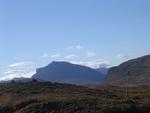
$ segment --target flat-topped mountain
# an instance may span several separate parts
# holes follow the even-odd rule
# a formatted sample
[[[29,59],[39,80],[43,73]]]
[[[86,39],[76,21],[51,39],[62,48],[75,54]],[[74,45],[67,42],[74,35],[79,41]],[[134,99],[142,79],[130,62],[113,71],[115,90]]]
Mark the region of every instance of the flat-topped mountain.
[[[37,70],[36,74],[34,75],[33,76],[34,79],[45,81],[57,82],[64,83],[77,84],[81,85],[92,84],[100,84],[104,79],[104,75],[100,73],[95,70],[88,67],[83,66],[74,64],[67,62],[53,62],[48,65],[48,66],[38,69]]]
[[[123,85],[127,84],[128,81],[129,85],[150,85],[150,55],[146,55],[148,56],[144,56],[136,59],[130,60],[126,62],[121,64],[118,66],[110,68],[108,72],[107,78],[105,82],[105,84],[112,85]]]

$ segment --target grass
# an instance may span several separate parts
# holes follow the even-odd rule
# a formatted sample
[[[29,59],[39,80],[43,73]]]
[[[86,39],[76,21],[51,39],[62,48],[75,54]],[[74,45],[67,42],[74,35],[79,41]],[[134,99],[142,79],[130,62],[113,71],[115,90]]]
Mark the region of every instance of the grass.
[[[49,112],[58,113],[112,113],[149,113],[150,107],[150,87],[148,86],[130,87],[129,89],[129,93],[128,100],[126,100],[125,95],[125,88],[121,87],[104,86],[100,86],[95,88],[90,88],[72,85],[67,84],[51,83],[50,82],[44,83],[40,83],[36,82],[36,83],[31,82],[29,83],[18,83],[0,84],[0,113],[51,113]]]

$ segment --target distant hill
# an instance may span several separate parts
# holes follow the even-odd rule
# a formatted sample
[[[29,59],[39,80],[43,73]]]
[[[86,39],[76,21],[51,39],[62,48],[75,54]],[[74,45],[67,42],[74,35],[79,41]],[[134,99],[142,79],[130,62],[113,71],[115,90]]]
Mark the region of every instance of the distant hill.
[[[39,80],[46,81],[57,82],[64,83],[77,84],[81,85],[94,84],[99,84],[103,82],[105,75],[100,73],[95,70],[88,67],[78,65],[69,63],[70,62],[53,62],[48,65],[48,66],[38,69],[37,69],[36,75],[35,73],[35,76],[34,74],[32,78]]]
[[[105,67],[101,67],[99,68],[98,68],[95,70],[105,75],[107,75],[109,68]]]
[[[129,83],[129,85],[150,85],[150,55],[146,55],[148,56],[144,56],[136,59],[130,60],[126,62],[121,64],[118,66],[110,68],[108,72],[107,78],[105,82],[105,84],[112,85],[123,85],[127,84],[127,80]]]
[[[4,80],[0,81],[0,83],[5,83],[18,82],[24,83],[31,82],[33,80],[30,78],[18,77],[19,78],[14,78],[10,80]]]

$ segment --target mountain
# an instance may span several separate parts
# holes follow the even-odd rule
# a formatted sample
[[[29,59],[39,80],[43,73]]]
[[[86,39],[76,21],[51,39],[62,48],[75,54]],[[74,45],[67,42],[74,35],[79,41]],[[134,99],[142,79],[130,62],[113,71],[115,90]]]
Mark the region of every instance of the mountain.
[[[119,65],[120,66],[113,67],[109,69],[108,74],[106,78],[105,84],[112,85],[124,85],[128,83],[130,85],[150,85],[150,55],[146,55],[148,56],[145,56],[131,60],[128,61]]]
[[[31,82],[33,80],[30,78],[18,77],[16,78],[14,78],[10,80],[6,80],[0,81],[0,83],[6,83],[17,82],[24,83]]]
[[[107,75],[109,68],[105,67],[101,67],[99,68],[98,68],[95,70],[105,75]]]
[[[25,82],[31,82],[33,80],[31,78],[27,78],[21,77],[19,78],[15,78],[10,81],[21,82],[27,83]]]
[[[96,71],[95,70],[88,67],[78,65],[69,63],[70,62],[54,62],[50,63],[48,66],[38,69],[37,69],[36,73],[32,78],[39,80],[46,81],[57,82],[64,83],[77,84],[81,85],[94,84],[101,84],[99,83],[103,82],[104,78],[105,75],[102,74]]]

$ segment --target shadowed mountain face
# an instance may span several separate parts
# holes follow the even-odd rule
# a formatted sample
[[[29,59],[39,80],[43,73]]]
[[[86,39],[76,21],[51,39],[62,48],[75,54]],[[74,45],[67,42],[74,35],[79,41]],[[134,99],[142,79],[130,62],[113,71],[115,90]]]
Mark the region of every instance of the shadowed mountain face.
[[[107,75],[109,68],[105,67],[100,67],[102,68],[98,68],[95,70],[105,75]]]
[[[111,85],[123,85],[127,84],[127,80],[129,83],[129,85],[150,85],[150,55],[149,55],[142,57],[128,61],[116,67],[114,67],[110,69],[109,69],[107,78],[105,82],[106,84]]]
[[[45,67],[38,69],[37,70],[36,74],[32,77],[35,79],[45,81],[57,82],[64,83],[77,84],[81,85],[92,84],[100,84],[104,79],[104,75],[96,71],[95,70],[88,67],[77,65],[66,62],[52,62],[52,63]]]

